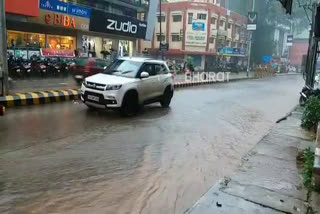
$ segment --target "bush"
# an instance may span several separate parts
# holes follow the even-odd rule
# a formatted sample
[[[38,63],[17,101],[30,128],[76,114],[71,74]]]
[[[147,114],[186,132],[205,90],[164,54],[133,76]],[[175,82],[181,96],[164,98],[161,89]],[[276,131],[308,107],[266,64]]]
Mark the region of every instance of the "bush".
[[[302,174],[303,180],[303,184],[309,189],[310,189],[314,188],[313,181],[313,170],[314,158],[314,154],[310,147],[304,150],[303,159],[304,163],[303,164]]]
[[[303,114],[302,121],[302,127],[309,129],[314,129],[315,132],[317,127],[319,120],[320,122],[320,98],[314,97],[310,97],[306,104],[306,107]]]

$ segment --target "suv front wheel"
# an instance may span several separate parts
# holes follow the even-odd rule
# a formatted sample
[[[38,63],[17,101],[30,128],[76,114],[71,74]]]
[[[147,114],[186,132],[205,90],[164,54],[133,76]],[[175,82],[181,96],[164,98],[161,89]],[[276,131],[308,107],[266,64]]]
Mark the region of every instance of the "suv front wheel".
[[[136,92],[132,91],[129,92],[125,94],[120,111],[125,116],[131,116],[135,115],[138,111],[139,110],[138,95]]]
[[[171,87],[167,87],[164,93],[160,102],[162,107],[164,108],[168,108],[170,106],[171,100],[173,96],[173,89],[172,91]]]

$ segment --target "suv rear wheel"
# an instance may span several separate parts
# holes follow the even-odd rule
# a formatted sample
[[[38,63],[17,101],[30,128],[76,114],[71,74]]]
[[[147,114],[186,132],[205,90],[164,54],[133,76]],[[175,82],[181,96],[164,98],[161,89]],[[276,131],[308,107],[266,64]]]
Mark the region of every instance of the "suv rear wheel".
[[[171,100],[173,96],[173,89],[172,91],[171,87],[167,87],[160,102],[163,108],[168,108],[170,106]]]
[[[125,116],[131,116],[135,115],[138,111],[139,108],[138,97],[137,93],[133,91],[132,91],[130,92],[129,92],[125,95],[123,100],[121,110],[120,108],[121,113]]]

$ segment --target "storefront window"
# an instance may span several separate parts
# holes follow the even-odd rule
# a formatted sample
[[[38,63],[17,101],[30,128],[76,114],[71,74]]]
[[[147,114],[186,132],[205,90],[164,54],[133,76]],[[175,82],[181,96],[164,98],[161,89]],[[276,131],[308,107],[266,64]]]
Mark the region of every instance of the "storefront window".
[[[26,48],[46,48],[55,49],[70,50],[74,50],[76,46],[76,38],[74,37],[65,36],[47,35],[47,39],[45,34],[31,33],[27,32],[15,31],[8,30],[7,35],[7,44],[9,49]]]
[[[11,31],[9,30],[7,34],[7,42],[8,48],[30,47],[34,47],[39,48],[45,47],[45,34],[40,34],[25,32],[15,31]]]
[[[77,49],[75,47],[76,42],[76,38],[67,36],[59,36],[47,35],[47,40],[48,48],[53,49],[71,50]]]
[[[132,56],[133,54],[133,42],[125,40],[119,40],[119,55],[120,57],[127,56]]]

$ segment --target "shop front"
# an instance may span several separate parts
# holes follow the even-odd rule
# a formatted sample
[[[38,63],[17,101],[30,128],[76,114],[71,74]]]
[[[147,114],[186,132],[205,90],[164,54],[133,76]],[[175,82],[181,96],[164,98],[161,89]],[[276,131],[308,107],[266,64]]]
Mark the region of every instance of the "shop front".
[[[111,61],[118,57],[127,56],[133,56],[135,49],[133,40],[124,39],[120,39],[113,35],[108,35],[100,33],[88,32],[78,32],[77,39],[78,37],[77,44],[77,49],[80,57],[94,57]]]
[[[87,56],[96,56],[100,58],[113,60],[116,57],[129,56],[133,56],[136,50],[135,45],[137,39],[144,39],[146,35],[147,23],[136,19],[132,17],[123,16],[114,14],[106,13],[102,11],[98,10],[92,10],[91,15],[89,27],[89,32],[80,32],[78,35],[78,48],[81,54]]]
[[[87,67],[89,66],[98,67],[102,69],[117,57],[134,55],[136,40],[140,38],[145,39],[147,24],[132,17],[122,16],[108,13],[98,10],[86,8],[57,0],[39,0],[37,14],[31,15],[18,15],[6,14],[7,30],[7,39],[9,76],[13,81],[10,90],[16,92],[20,92],[33,90],[34,82],[20,81],[19,80],[35,79],[40,80],[36,83],[43,86],[40,88],[47,89],[48,79],[52,80],[48,89],[59,88],[62,82],[67,88],[73,88],[77,87],[73,82],[74,75],[71,68],[75,66],[76,57],[82,57],[83,65]],[[44,78],[43,85],[40,81]],[[55,81],[59,85],[54,85]]]
[[[40,53],[41,48],[56,50],[76,50],[77,44],[77,30],[88,30],[89,22],[89,18],[70,15],[63,13],[42,9],[39,9],[39,16],[35,17],[27,17],[23,22],[15,20],[7,20],[7,42],[8,52],[15,55],[17,57],[21,57],[25,59],[29,58],[34,54]]]
[[[247,62],[246,49],[242,48],[236,48],[226,47],[222,47],[224,48],[219,48],[218,52],[219,56],[219,60],[225,63],[228,63],[237,64],[240,66],[246,66]]]

